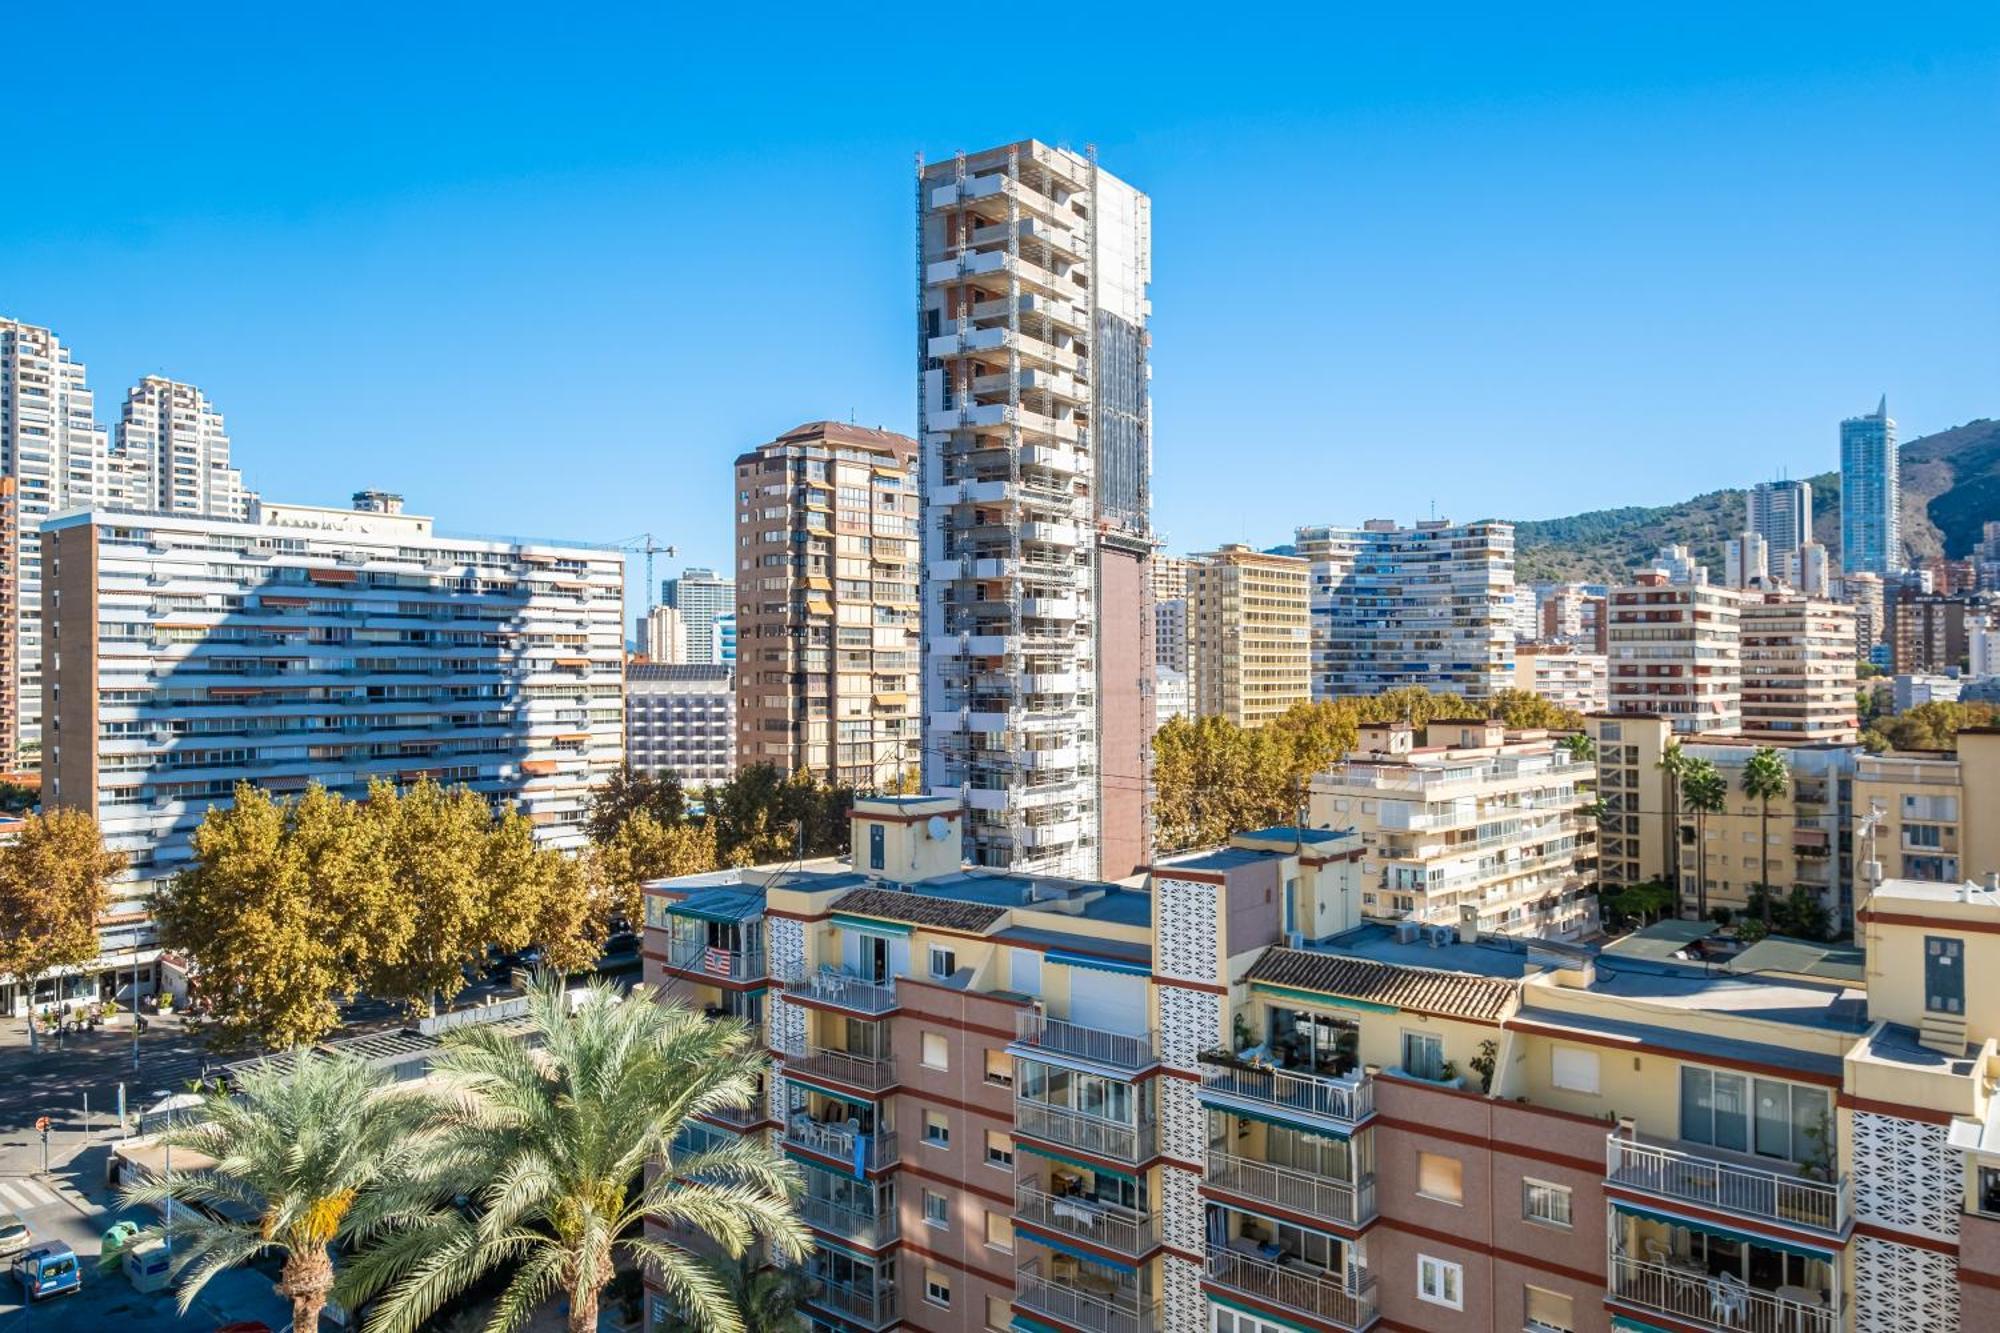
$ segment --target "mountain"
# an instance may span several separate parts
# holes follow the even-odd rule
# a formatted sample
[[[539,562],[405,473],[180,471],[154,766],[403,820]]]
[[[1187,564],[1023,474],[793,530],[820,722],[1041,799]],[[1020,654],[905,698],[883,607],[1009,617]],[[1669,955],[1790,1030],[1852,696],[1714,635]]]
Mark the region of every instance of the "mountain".
[[[1745,491],[1713,491],[1675,504],[1590,511],[1568,517],[1515,523],[1518,582],[1577,580],[1604,583],[1628,580],[1663,544],[1685,544],[1720,577],[1724,543],[1743,529],[1746,516]],[[1968,555],[1984,521],[2000,519],[2000,420],[1981,419],[1903,443],[1901,453],[1904,546],[1910,559],[1923,559],[1942,554],[1955,558]],[[1827,547],[1837,569],[1839,552],[1839,473],[1829,472],[1808,478],[1814,489],[1815,537]]]

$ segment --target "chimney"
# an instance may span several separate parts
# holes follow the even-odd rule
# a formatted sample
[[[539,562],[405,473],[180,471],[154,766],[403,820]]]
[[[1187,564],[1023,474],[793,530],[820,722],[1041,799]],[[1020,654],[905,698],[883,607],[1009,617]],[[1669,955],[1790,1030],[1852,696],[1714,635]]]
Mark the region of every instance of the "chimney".
[[[403,497],[399,494],[378,490],[364,490],[353,493],[352,504],[355,511],[393,515],[402,513]]]

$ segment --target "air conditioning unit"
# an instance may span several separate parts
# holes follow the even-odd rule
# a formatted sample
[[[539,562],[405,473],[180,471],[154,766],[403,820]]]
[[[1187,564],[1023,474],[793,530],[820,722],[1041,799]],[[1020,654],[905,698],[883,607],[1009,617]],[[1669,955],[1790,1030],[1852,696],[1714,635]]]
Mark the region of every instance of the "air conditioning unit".
[[[1413,919],[1405,919],[1397,922],[1395,929],[1397,943],[1409,944],[1416,942],[1421,928],[1420,923]]]

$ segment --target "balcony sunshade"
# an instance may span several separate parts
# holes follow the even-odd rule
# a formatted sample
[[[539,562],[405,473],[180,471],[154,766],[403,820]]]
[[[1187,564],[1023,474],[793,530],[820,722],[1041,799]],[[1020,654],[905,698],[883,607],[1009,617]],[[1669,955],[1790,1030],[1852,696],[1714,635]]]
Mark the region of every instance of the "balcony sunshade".
[[[1267,1125],[1298,1132],[1302,1130],[1321,1137],[1343,1140],[1351,1137],[1352,1128],[1333,1128],[1329,1118],[1307,1111],[1289,1117],[1281,1107],[1263,1111],[1244,1109],[1237,1103],[1232,1102],[1225,1104],[1206,1104],[1208,1109],[1216,1113],[1258,1121]],[[1231,1096],[1226,1090],[1216,1089],[1214,1095],[1225,1098]],[[1211,1091],[1205,1088],[1197,1091],[1198,1098],[1206,1097]]]
[[[1017,1151],[1025,1151],[1038,1156],[1097,1174],[1104,1175],[1136,1183],[1138,1179],[1136,1174],[1120,1170],[1111,1169],[1079,1158],[1071,1157],[1053,1149],[1018,1141],[1015,1145]]]
[[[1227,1298],[1218,1293],[1210,1292],[1205,1294],[1209,1301],[1252,1316],[1264,1324],[1274,1328],[1292,1330],[1296,1333],[1312,1333],[1305,1324],[1279,1319],[1265,1310]],[[1666,1333],[1666,1330],[1650,1330],[1646,1333]]]
[[[1017,1217],[1016,1228],[1022,1228],[1026,1237],[1037,1243],[1095,1265],[1123,1273],[1137,1273],[1136,1265],[1097,1252],[1063,1242],[1034,1228],[1034,1224],[1020,1221]]]
[[[1669,1333],[1664,1328],[1622,1315],[1612,1317],[1611,1326],[1615,1329],[1622,1330],[1626,1333]]]
[[[1317,1219],[1310,1225],[1303,1225],[1292,1218],[1283,1218],[1231,1201],[1227,1202],[1212,1200],[1216,1204],[1235,1212],[1251,1215],[1273,1226],[1281,1225],[1314,1232],[1342,1245],[1353,1245],[1358,1243],[1341,1234],[1336,1228],[1340,1225]]]
[[[1615,1195],[1608,1200],[1616,1210],[1673,1226],[1677,1226],[1729,1241],[1759,1246],[1797,1257],[1837,1264],[1839,1260],[1839,1246],[1832,1244],[1818,1246],[1773,1238],[1750,1228],[1734,1229],[1709,1220],[1692,1218],[1664,1208],[1638,1204]]]
[[[734,924],[752,920],[761,915],[763,905],[760,897],[742,893],[709,891],[692,895],[686,899],[670,904],[666,910],[672,915],[725,924]]]
[[[883,936],[907,937],[913,934],[914,926],[905,923],[851,916],[834,912],[830,918],[833,925],[846,929]]]
[[[1088,955],[1053,949],[1046,952],[1045,957],[1046,962],[1105,972],[1145,977],[1150,975],[1151,970],[1148,964]]]

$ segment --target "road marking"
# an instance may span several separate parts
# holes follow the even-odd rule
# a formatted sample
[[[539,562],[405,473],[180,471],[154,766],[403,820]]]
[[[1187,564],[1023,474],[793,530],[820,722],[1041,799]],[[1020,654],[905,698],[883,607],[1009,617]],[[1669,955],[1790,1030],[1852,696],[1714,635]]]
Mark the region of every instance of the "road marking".
[[[56,1195],[31,1180],[18,1179],[0,1180],[0,1198],[4,1198],[15,1207],[30,1210],[60,1201]]]

